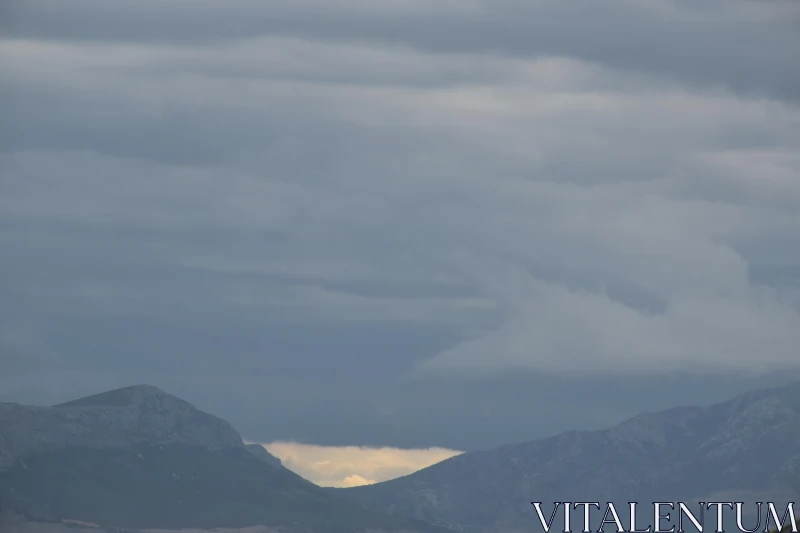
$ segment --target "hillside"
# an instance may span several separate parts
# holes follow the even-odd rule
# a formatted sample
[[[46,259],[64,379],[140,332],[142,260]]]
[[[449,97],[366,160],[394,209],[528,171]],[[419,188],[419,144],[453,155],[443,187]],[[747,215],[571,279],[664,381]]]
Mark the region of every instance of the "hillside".
[[[373,530],[436,533],[437,527],[371,511],[332,495],[247,448],[231,425],[153,387],[140,386],[117,390],[49,408],[0,403],[0,513],[13,511],[30,521],[57,523],[68,519],[98,524],[106,528],[165,529],[264,526],[282,527],[286,531],[330,533]]]
[[[459,455],[408,476],[370,486],[329,490],[376,509],[413,517],[467,531],[519,531],[537,527],[530,501],[613,501],[625,509],[628,501],[754,501],[759,498],[778,503],[795,499],[800,461],[800,382],[789,386],[751,392],[711,407],[681,407],[658,413],[642,414],[612,428],[599,431],[573,431],[544,439]]]
[[[246,447],[248,451],[256,457],[260,459],[267,464],[271,465],[277,468],[283,468],[283,465],[280,459],[276,457],[271,454],[262,446],[258,444],[247,444]]]

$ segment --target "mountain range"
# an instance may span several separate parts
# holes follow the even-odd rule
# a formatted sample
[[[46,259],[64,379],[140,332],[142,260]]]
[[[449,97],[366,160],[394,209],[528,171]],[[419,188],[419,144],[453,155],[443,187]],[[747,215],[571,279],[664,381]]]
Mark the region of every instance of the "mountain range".
[[[0,530],[4,533],[65,533],[232,529],[254,528],[250,533],[333,533],[374,532],[445,533],[450,530],[471,533],[538,531],[540,526],[530,502],[542,501],[546,510],[555,501],[612,501],[625,508],[628,501],[792,501],[797,495],[800,464],[800,382],[785,386],[754,391],[712,406],[676,408],[657,413],[644,413],[609,429],[597,431],[572,431],[548,438],[459,455],[410,475],[374,485],[344,489],[320,488],[287,469],[260,445],[246,445],[232,425],[156,388],[134,385],[47,408],[0,402]]]
[[[782,505],[798,496],[800,474],[800,382],[785,386],[752,391],[709,407],[680,407],[661,412],[641,414],[614,427],[597,431],[571,431],[547,438],[454,457],[404,477],[369,486],[333,490],[373,509],[413,517],[462,531],[528,531],[538,524],[530,502],[543,501],[546,509],[556,501],[585,501],[614,502],[619,509],[627,508],[630,501],[715,501],[772,502]],[[746,515],[754,515],[758,508],[745,507]]]

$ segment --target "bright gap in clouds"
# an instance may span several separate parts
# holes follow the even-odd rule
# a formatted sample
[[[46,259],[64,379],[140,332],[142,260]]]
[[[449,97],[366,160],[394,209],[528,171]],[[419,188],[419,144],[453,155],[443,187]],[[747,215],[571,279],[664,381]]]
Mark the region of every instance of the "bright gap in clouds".
[[[404,449],[387,447],[329,446],[312,445],[289,442],[274,442],[262,444],[270,453],[280,459],[285,467],[319,486],[334,487],[351,487],[376,483],[407,475],[464,452],[444,448]]]

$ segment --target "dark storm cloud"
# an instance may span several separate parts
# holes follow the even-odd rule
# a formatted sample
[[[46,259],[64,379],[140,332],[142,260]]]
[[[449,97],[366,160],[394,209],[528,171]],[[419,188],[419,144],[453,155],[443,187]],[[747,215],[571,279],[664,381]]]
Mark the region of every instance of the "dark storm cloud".
[[[609,424],[643,408],[716,400],[746,387],[789,379],[797,373],[800,338],[800,110],[792,103],[799,92],[792,53],[800,44],[796,4],[757,2],[336,2],[156,2],[5,2],[0,43],[0,303],[0,399],[52,403],[131,383],[152,383],[228,418],[251,440],[301,440],[309,443],[474,448],[529,438],[561,429]]]

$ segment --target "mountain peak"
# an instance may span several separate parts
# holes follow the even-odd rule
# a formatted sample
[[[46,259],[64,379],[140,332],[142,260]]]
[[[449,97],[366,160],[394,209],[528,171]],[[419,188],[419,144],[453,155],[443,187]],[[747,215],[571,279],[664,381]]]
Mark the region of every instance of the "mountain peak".
[[[187,402],[150,385],[136,385],[97,394],[51,407],[45,407],[0,403],[0,472],[32,453],[54,451],[68,447],[110,450],[133,449],[143,446],[189,445],[213,451],[234,449],[245,450],[239,433],[227,422],[217,417],[199,410]]]
[[[371,511],[335,497],[280,465],[280,461],[259,445],[245,446],[237,432],[226,422],[150,385],[135,385],[97,394],[52,407],[0,403],[0,530],[9,512],[22,518],[21,531],[55,531],[55,522],[78,521],[97,525],[96,531],[184,530],[207,531],[221,527],[263,531],[338,533],[349,531],[449,533],[428,524]]]
[[[120,388],[92,395],[60,404],[53,406],[57,408],[64,407],[93,406],[113,406],[136,405],[147,403],[168,401],[169,402],[179,402],[185,404],[189,403],[169,394],[154,386],[145,384],[139,384]]]

